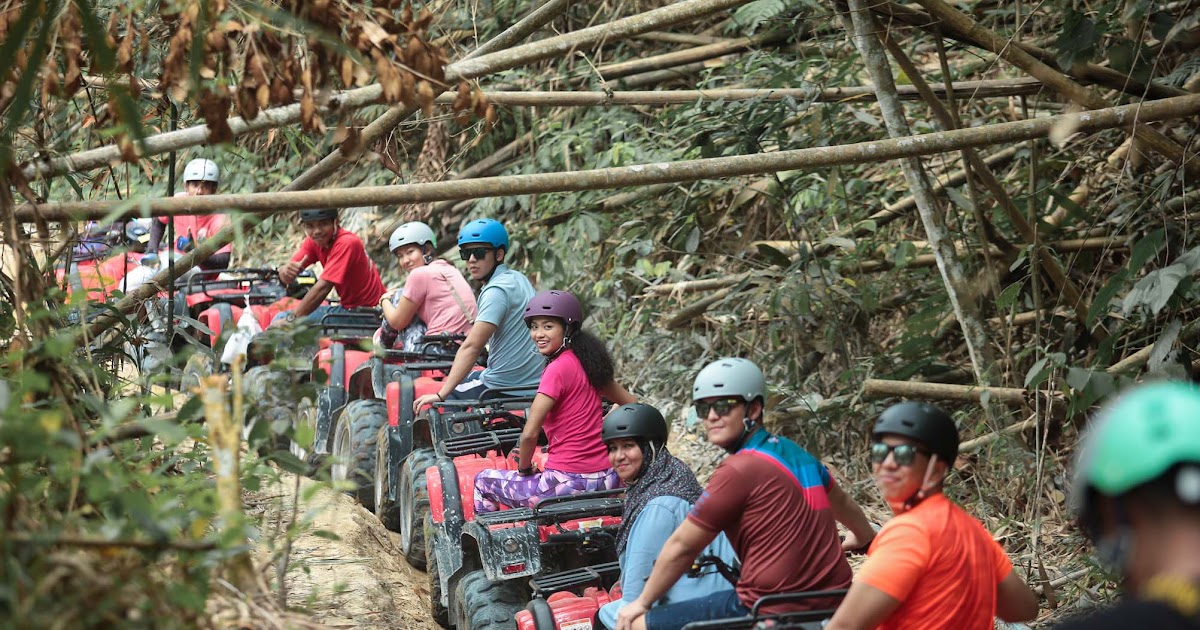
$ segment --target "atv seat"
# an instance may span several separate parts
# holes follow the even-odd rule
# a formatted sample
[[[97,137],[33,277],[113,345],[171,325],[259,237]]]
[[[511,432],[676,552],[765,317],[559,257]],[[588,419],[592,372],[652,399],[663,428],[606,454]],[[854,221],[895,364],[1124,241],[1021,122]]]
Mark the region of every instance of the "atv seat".
[[[682,630],[749,630],[768,625],[774,630],[820,630],[824,621],[833,615],[837,608],[823,608],[814,610],[769,614],[760,612],[761,607],[773,604],[811,600],[840,601],[845,597],[847,590],[832,590],[775,594],[762,597],[753,605],[749,616],[689,623]]]

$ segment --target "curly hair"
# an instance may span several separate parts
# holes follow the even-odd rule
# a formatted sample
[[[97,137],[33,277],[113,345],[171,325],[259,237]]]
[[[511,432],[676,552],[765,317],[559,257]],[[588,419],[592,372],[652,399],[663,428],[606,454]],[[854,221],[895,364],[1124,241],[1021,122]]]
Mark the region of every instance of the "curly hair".
[[[602,341],[590,333],[582,330],[578,330],[570,335],[570,346],[579,360],[591,386],[598,390],[606,386],[614,380],[614,374],[615,370],[612,357]]]

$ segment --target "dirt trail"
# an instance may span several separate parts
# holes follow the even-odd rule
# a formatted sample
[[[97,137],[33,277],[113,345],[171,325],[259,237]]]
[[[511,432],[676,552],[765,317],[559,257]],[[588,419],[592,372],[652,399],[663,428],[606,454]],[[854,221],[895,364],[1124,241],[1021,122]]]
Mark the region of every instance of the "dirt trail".
[[[313,514],[313,527],[293,542],[292,560],[287,579],[289,608],[311,610],[314,621],[336,628],[439,630],[439,626],[430,618],[426,574],[411,568],[400,554],[397,535],[387,531],[374,515],[348,496],[325,487],[315,488],[316,482],[302,477],[300,481],[300,515]],[[283,484],[261,494],[282,497],[283,505],[290,509],[294,496],[295,478],[287,475]],[[314,531],[334,532],[340,540],[332,540],[316,535]],[[305,494],[312,494],[311,500],[303,501]],[[264,528],[269,528],[273,519],[268,519]]]

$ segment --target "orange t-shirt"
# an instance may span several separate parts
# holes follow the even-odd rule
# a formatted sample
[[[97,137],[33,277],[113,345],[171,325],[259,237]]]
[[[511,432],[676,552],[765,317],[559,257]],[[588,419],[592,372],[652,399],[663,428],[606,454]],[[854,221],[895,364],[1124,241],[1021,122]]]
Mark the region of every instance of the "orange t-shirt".
[[[997,586],[1012,570],[1012,565],[1004,551],[980,523],[939,492],[926,498],[911,510],[892,519],[881,529],[869,549],[868,558],[854,578],[881,591],[902,603],[878,628],[885,630],[917,629],[926,630],[992,630],[996,608]]]

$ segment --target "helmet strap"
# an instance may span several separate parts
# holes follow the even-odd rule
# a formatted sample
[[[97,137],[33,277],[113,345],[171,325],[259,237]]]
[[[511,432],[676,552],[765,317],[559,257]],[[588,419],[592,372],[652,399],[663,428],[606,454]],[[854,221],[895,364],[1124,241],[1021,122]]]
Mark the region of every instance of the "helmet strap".
[[[748,401],[746,404],[747,413],[745,413],[742,420],[743,426],[743,431],[737,440],[726,451],[731,454],[740,450],[743,446],[747,438],[754,432],[761,422],[762,416],[761,410],[757,418],[750,418],[748,411],[749,406],[754,401]]]
[[[921,484],[913,495],[906,499],[903,505],[903,510],[908,511],[925,499],[928,495],[927,489],[930,485],[932,475],[938,460],[937,454],[932,454],[926,468],[925,474]]]
[[[433,248],[430,244],[426,243],[422,248],[423,252],[423,260],[426,265],[431,264],[434,260],[433,252]]]

